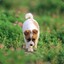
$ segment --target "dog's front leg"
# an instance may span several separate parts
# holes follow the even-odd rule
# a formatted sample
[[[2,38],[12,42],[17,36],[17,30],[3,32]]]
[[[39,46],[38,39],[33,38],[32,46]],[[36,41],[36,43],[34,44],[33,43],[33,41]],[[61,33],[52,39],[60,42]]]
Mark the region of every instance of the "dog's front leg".
[[[34,46],[34,50],[38,50],[37,49],[38,38],[35,42]]]
[[[28,49],[28,44],[26,42],[26,49]]]

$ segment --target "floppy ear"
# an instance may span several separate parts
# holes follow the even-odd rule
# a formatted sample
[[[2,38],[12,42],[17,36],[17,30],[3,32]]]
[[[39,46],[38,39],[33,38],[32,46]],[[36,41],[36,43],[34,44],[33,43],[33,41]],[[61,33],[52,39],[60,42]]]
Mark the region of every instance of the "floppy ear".
[[[30,30],[27,30],[24,32],[25,36],[26,36],[30,34]]]
[[[31,32],[33,32],[33,34],[37,34],[39,32],[35,29]]]

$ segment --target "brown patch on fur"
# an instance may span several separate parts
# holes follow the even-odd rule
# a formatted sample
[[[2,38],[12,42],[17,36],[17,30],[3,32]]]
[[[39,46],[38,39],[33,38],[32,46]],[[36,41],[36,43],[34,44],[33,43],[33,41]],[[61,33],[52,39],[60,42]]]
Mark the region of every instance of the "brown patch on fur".
[[[27,30],[24,32],[26,40],[27,40],[31,37],[30,36],[31,31],[29,30]]]
[[[37,36],[38,32],[35,28],[32,32],[33,32],[32,41],[36,42],[34,41],[36,40],[38,35]]]
[[[35,29],[31,31],[34,33],[32,34],[36,34],[35,35],[39,32]]]

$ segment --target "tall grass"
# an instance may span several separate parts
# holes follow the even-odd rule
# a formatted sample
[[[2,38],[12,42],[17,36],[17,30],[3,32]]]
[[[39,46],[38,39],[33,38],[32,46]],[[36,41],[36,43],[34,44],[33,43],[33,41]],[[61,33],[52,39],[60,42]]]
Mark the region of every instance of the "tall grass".
[[[24,20],[23,18],[22,20],[23,16],[24,15],[20,15],[19,18],[16,18],[16,16],[14,20],[14,15],[9,15],[9,12],[7,17],[7,14],[3,13],[0,14],[4,17],[1,17],[0,15],[0,63],[3,64],[1,63],[6,64],[14,64],[12,63],[17,64],[36,64],[40,63],[45,64],[45,63],[58,64],[63,64],[64,62],[64,50],[63,52],[64,48],[64,21],[63,23],[64,18],[63,18],[59,16],[53,16],[43,15],[41,16],[35,15],[34,14],[35,18],[39,24],[40,26],[40,36],[38,44],[38,48],[37,51],[36,51],[32,53],[27,52],[23,49],[21,47],[24,43],[22,29],[19,25],[15,25],[13,24],[17,21],[15,20],[19,21],[19,20],[17,20],[21,18],[20,22],[21,21],[22,23]],[[11,17],[10,19],[8,18]]]

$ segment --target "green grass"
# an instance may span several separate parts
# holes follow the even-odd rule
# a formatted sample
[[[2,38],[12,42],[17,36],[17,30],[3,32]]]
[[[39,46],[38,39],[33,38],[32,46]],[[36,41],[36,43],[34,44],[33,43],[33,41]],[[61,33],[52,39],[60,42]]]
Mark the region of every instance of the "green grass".
[[[64,62],[64,23],[63,19],[64,21],[64,18],[60,17],[62,16],[55,16],[57,15],[53,16],[45,15],[40,16],[34,15],[34,17],[38,22],[40,26],[40,36],[38,44],[38,48],[37,51],[33,52],[34,53],[25,52],[25,50],[21,48],[24,43],[22,29],[23,28],[17,25],[15,26],[12,24],[16,21],[24,22],[25,18],[24,20],[24,16],[23,14],[19,14],[21,15],[17,18],[14,14],[11,14],[3,12],[1,13],[0,14],[0,64],[36,64],[38,63],[47,64],[45,63],[49,64],[47,63],[56,64],[63,64]]]

